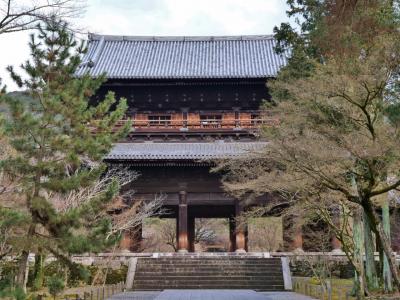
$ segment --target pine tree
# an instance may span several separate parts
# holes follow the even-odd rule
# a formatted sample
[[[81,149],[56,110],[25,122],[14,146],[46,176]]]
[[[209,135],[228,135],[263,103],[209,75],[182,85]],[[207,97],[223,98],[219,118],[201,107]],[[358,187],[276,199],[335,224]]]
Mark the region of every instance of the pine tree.
[[[24,242],[21,248],[17,282],[19,286],[26,287],[26,269],[29,252],[45,251],[53,255],[67,265],[74,271],[80,271],[68,259],[69,254],[99,251],[115,243],[117,237],[106,239],[110,226],[110,219],[102,212],[106,204],[115,196],[119,189],[118,184],[111,181],[106,191],[101,193],[78,206],[64,211],[58,210],[54,200],[85,187],[90,187],[105,170],[105,166],[101,161],[115,142],[128,132],[130,124],[120,127],[116,126],[119,120],[124,116],[127,106],[125,99],[116,100],[113,93],[109,92],[99,104],[92,103],[91,97],[105,80],[105,75],[94,79],[87,75],[76,78],[75,73],[81,62],[80,56],[85,50],[85,44],[77,42],[73,34],[66,29],[67,24],[53,19],[46,24],[38,26],[37,33],[31,35],[30,46],[31,58],[21,66],[25,74],[26,79],[15,72],[12,66],[8,68],[12,78],[20,87],[26,89],[34,100],[28,104],[19,98],[2,96],[10,111],[10,116],[3,121],[4,132],[16,154],[0,161],[0,169],[12,179],[19,182],[21,195],[24,200],[23,210],[27,211],[29,216]]]

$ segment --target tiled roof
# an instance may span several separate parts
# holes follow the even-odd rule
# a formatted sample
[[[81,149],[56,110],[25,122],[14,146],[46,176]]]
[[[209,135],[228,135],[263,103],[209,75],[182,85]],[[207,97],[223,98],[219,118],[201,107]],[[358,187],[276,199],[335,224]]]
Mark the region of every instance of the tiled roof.
[[[169,79],[202,78],[260,78],[275,77],[280,68],[287,63],[286,57],[279,55],[274,52],[275,41],[272,36],[248,36],[194,37],[135,37],[96,35],[91,34],[89,38],[89,49],[83,59],[83,63],[77,73],[78,77],[88,72],[94,77],[106,73],[108,78],[121,79]]]
[[[148,160],[152,161],[157,160],[202,160],[228,158],[237,157],[254,152],[262,150],[267,144],[266,142],[215,142],[193,143],[157,143],[117,143],[111,151],[105,158],[107,160]]]

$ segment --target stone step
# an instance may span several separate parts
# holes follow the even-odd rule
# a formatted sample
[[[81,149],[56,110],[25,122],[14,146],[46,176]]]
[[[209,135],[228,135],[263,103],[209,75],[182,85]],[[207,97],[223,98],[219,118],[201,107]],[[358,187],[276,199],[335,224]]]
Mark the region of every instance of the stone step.
[[[219,275],[208,275],[197,276],[193,274],[191,276],[179,275],[168,276],[160,275],[155,276],[149,275],[146,276],[142,274],[134,279],[136,280],[157,280],[161,279],[170,280],[223,280],[227,281],[242,280],[246,280],[246,281],[250,280],[271,281],[281,281],[282,278],[275,276],[265,276],[239,275],[235,276],[229,275],[231,276]]]
[[[179,255],[177,256],[170,256],[148,257],[141,257],[141,259],[146,260],[166,260],[170,261],[171,260],[190,259],[211,260],[228,260],[226,259],[235,260],[263,260],[276,261],[280,261],[280,257],[261,257],[237,256],[203,256]]]
[[[217,265],[178,265],[174,266],[168,265],[169,266],[164,265],[160,265],[154,266],[155,265],[147,266],[143,266],[141,265],[136,269],[141,271],[152,270],[161,270],[165,271],[170,270],[190,270],[194,269],[199,270],[214,270],[216,271],[221,270],[225,270],[229,271],[233,270],[242,271],[247,271],[245,270],[254,271],[281,271],[281,266],[275,266],[271,267],[267,266],[235,266],[229,265],[225,266]]]
[[[194,259],[186,259],[184,260],[178,260],[164,261],[150,260],[144,261],[144,263],[149,264],[184,264],[188,263],[197,264],[239,264],[237,265],[246,264],[264,264],[269,265],[280,264],[281,262],[279,261],[255,260],[254,261],[250,260],[219,260],[221,261],[213,260],[205,260],[205,261]]]
[[[144,271],[140,272],[140,276],[161,276],[159,275],[166,276],[177,276],[175,275],[184,276],[264,276],[271,277],[282,276],[282,272],[269,272],[265,271],[259,272],[254,272],[244,271],[240,272],[232,270],[231,272],[225,271],[220,273],[216,273],[211,271],[201,271],[197,270],[183,271],[179,271],[175,270],[173,271],[169,270],[165,272],[157,271]],[[138,275],[137,274],[136,279]]]
[[[186,256],[184,257],[139,258],[133,288],[139,290],[188,289],[242,289],[265,290],[275,291],[284,290],[281,261],[280,258],[263,258],[235,257],[191,257]]]
[[[187,261],[189,262],[171,263],[154,263],[156,262],[149,263],[145,263],[142,265],[151,266],[156,266],[160,265],[165,266],[173,266],[188,265],[192,265],[201,266],[203,265],[207,266],[211,265],[226,266],[246,266],[244,267],[251,266],[267,266],[269,267],[280,266],[280,264],[272,263],[238,263],[226,262],[220,263],[216,262],[212,263],[205,263],[195,262]]]
[[[190,262],[186,262],[184,263],[174,263],[176,264],[170,263],[141,263],[141,265],[146,266],[170,266],[174,267],[179,266],[217,266],[226,267],[230,266],[241,267],[279,267],[282,265],[280,264],[274,264],[268,263],[270,264],[258,263],[259,264],[253,263],[200,263]]]
[[[234,289],[255,290],[266,290],[283,291],[285,286],[279,285],[255,285],[239,284],[235,285],[225,284],[218,283],[218,285],[204,284],[188,284],[182,285],[180,282],[179,284],[157,285],[156,288],[153,284],[147,285],[135,285],[133,289],[136,290],[159,290],[182,289],[209,289],[207,290],[214,289]]]
[[[241,274],[245,273],[258,274],[268,273],[269,274],[282,274],[282,271],[279,269],[261,268],[257,269],[253,269],[223,268],[216,268],[218,267],[210,268],[198,268],[194,267],[178,268],[169,268],[171,267],[165,268],[162,267],[158,268],[147,268],[139,267],[136,272],[137,274],[150,272],[151,273],[192,273],[196,272],[203,273],[208,273],[221,274],[219,273],[228,274]]]
[[[283,291],[284,287],[280,285],[274,286],[268,285],[270,286],[265,286],[263,285],[259,286],[255,285],[251,286],[247,285],[236,285],[238,286],[224,285],[213,286],[207,285],[186,285],[185,287],[177,286],[170,286],[172,285],[165,286],[159,285],[155,287],[151,285],[146,285],[148,286],[142,286],[134,287],[135,290],[146,291],[159,291],[169,289],[239,289],[246,290],[248,289],[258,291]]]
[[[169,259],[163,258],[141,258],[144,262],[149,263],[153,262],[160,263],[175,263],[188,261],[195,262],[206,263],[208,262],[213,263],[218,262],[216,263],[231,262],[236,262],[241,263],[246,262],[261,263],[259,262],[266,263],[280,263],[281,259],[271,258],[245,258],[247,259],[241,258],[222,258],[218,259],[212,258],[213,259],[205,258],[173,258]]]
[[[213,288],[228,287],[226,286],[232,287],[243,286],[250,287],[254,286],[267,288],[268,287],[283,287],[283,285],[278,282],[264,282],[260,281],[254,282],[239,282],[241,281],[233,282],[227,282],[229,281],[224,282],[204,281],[200,282],[194,281],[187,281],[183,282],[177,281],[168,281],[161,283],[157,281],[148,281],[144,282],[138,282],[134,284],[134,288],[151,286],[156,287],[167,289],[174,287],[179,287],[183,288],[188,289],[189,286],[209,286],[211,290]]]
[[[257,273],[259,272],[203,272],[198,272],[194,271],[182,272],[168,271],[170,272],[142,272],[141,271],[140,276],[160,276],[158,275],[167,276],[262,276],[277,277],[282,276],[282,272],[278,273],[278,272],[271,273],[263,272]],[[138,278],[138,272],[135,277]]]

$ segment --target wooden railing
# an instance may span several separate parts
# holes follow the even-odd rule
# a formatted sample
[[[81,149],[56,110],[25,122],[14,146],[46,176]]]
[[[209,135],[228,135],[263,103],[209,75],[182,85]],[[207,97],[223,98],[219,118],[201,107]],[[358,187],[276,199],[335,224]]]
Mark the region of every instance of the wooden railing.
[[[259,128],[262,126],[274,126],[278,124],[278,120],[275,118],[261,118],[259,119],[245,119],[235,120],[231,119],[225,120],[224,119],[220,120],[211,119],[209,120],[205,119],[201,120],[131,120],[132,126],[133,128],[144,129],[190,129],[238,129],[242,128],[247,129]],[[127,120],[121,120],[118,124],[122,126]]]

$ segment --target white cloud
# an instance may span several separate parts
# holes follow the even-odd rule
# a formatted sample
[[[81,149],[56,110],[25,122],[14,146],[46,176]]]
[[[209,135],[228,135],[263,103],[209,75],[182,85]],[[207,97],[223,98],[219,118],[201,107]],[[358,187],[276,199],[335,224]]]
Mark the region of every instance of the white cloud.
[[[88,0],[88,6],[85,16],[77,21],[80,26],[92,32],[105,34],[126,35],[231,35],[254,34],[271,34],[274,26],[286,21],[285,11],[286,7],[284,0],[182,0]],[[19,65],[28,58],[28,33],[7,34],[0,36],[0,75],[11,89],[15,89],[4,70],[7,65]]]

